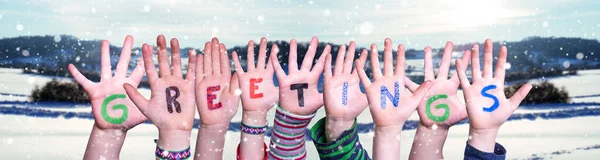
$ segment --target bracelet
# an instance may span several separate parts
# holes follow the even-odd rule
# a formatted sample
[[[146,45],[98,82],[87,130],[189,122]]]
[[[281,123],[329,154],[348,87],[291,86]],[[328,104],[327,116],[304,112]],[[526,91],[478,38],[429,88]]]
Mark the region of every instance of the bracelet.
[[[190,151],[190,147],[180,151],[168,151],[161,148],[157,145],[155,152],[155,154],[156,158],[161,160],[165,159],[172,160],[184,160],[189,158],[191,154]]]
[[[267,130],[268,122],[263,126],[259,126],[259,127],[247,125],[242,122],[241,125],[241,131],[244,133],[257,135],[260,134],[264,134]]]

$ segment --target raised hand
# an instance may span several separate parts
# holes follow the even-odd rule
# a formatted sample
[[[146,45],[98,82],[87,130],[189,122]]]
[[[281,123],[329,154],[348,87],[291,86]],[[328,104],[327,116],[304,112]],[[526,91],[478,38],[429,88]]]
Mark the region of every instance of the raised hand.
[[[146,117],[135,107],[133,102],[125,95],[125,91],[122,86],[127,83],[137,87],[144,73],[143,61],[139,61],[137,66],[131,74],[129,78],[126,77],[133,43],[133,36],[127,36],[124,43],[119,62],[118,62],[115,75],[112,75],[109,46],[109,41],[103,41],[101,48],[101,81],[98,83],[94,83],[83,76],[72,63],[68,67],[71,74],[75,79],[88,93],[90,97],[95,123],[90,136],[84,157],[83,159],[97,159],[97,157],[104,157],[110,159],[118,159],[121,148],[125,138],[126,132],[130,129],[146,120]],[[109,146],[103,144],[114,144]]]
[[[434,124],[442,128],[447,129],[456,123],[461,121],[467,117],[466,109],[463,103],[461,103],[457,95],[457,91],[460,84],[458,76],[456,72],[448,80],[448,74],[452,56],[453,48],[452,42],[447,42],[446,45],[438,72],[437,77],[434,76],[434,72],[432,60],[432,51],[430,46],[426,47],[424,51],[425,56],[424,61],[424,80],[432,82],[432,86],[425,95],[425,101],[420,101],[418,112],[420,120],[420,124],[429,128],[433,126]],[[413,92],[420,86],[407,78],[405,78],[407,87]],[[468,63],[470,59],[470,52],[465,52],[465,53],[460,61],[464,63]]]
[[[234,75],[232,78],[229,59],[225,45],[219,42],[218,38],[213,38],[212,41],[205,44],[203,56],[198,56],[198,62],[195,67],[195,72],[197,76],[195,83],[196,100],[198,109],[200,115],[201,123],[196,144],[196,150],[195,159],[221,159],[223,151],[225,136],[230,122],[237,112],[239,104],[239,96],[242,92],[239,89],[238,75]]]
[[[518,107],[520,103],[530,90],[532,86],[529,84],[524,85],[517,91],[513,97],[507,99],[503,91],[504,87],[505,70],[504,66],[506,62],[507,54],[507,48],[504,46],[501,47],[497,62],[495,75],[492,77],[493,56],[492,50],[493,48],[491,39],[486,39],[484,49],[484,58],[483,75],[480,71],[478,45],[473,45],[473,49],[471,61],[472,79],[473,83],[471,85],[465,73],[468,63],[461,61],[456,62],[461,87],[463,88],[467,109],[468,116],[470,120],[470,140],[467,142],[479,150],[486,152],[493,152],[495,143],[495,139],[500,126],[507,120]]]
[[[133,36],[127,36],[125,40],[119,61],[116,70],[114,77],[112,74],[109,48],[110,46],[108,41],[103,41],[101,49],[101,81],[98,83],[94,83],[81,74],[73,64],[69,64],[69,70],[75,79],[89,94],[92,106],[92,113],[94,116],[97,127],[101,129],[122,129],[126,130],[132,128],[146,120],[146,117],[138,110],[130,99],[126,96],[123,88],[123,84],[130,84],[135,88],[138,86],[144,73],[143,61],[139,61],[137,66],[130,76],[126,77],[128,70],[133,42]]]
[[[148,119],[154,123],[159,130],[158,146],[168,150],[182,150],[189,146],[189,138],[193,123],[195,109],[194,90],[193,91],[195,75],[193,71],[193,67],[188,67],[186,79],[183,79],[182,72],[179,43],[175,38],[171,39],[171,58],[172,68],[169,66],[166,42],[164,35],[157,36],[158,54],[158,58],[160,77],[157,72],[152,57],[153,51],[152,47],[146,44],[142,45],[143,58],[146,71],[151,90],[151,95],[150,100],[145,99],[131,84],[125,84],[124,87],[128,94],[136,105]],[[192,52],[188,56],[188,66],[194,66],[196,59]]]
[[[374,159],[398,159],[399,155],[398,150],[400,150],[400,135],[403,124],[415,110],[425,94],[427,89],[431,86],[431,82],[426,82],[412,94],[405,89],[404,81],[405,73],[404,69],[405,63],[405,51],[403,45],[399,45],[397,54],[396,67],[395,72],[393,68],[392,47],[392,42],[390,38],[385,39],[384,58],[384,70],[383,75],[380,69],[377,47],[374,43],[371,46],[371,62],[372,72],[375,82],[371,82],[364,70],[367,53],[364,49],[360,56],[356,63],[357,69],[362,83],[365,88],[367,97],[369,104],[369,108],[375,124],[375,132],[373,150]]]
[[[322,106],[323,106],[323,97],[318,91],[318,79],[322,72],[326,55],[330,53],[331,47],[327,45],[313,68],[311,69],[317,48],[318,42],[317,38],[313,36],[308,50],[305,56],[300,69],[298,69],[297,60],[297,43],[295,39],[291,40],[288,64],[288,70],[289,74],[287,76],[278,62],[277,56],[271,56],[271,60],[273,63],[277,77],[279,81],[279,87],[280,107],[285,110],[295,114],[305,115],[312,114]]]
[[[203,58],[198,57],[198,63],[195,70],[197,77],[195,81],[196,85],[195,89],[197,105],[202,125],[224,124],[229,125],[229,123],[236,113],[239,105],[239,100],[240,90],[236,95],[236,90],[239,90],[238,76],[234,75],[232,78],[230,63],[225,45],[219,42],[218,38],[213,38],[212,41],[205,44]]]
[[[355,42],[351,42],[347,53],[345,44],[339,48],[335,64],[335,69],[332,74],[332,70],[331,66],[332,58],[331,54],[327,55],[325,63],[324,80],[324,86],[323,90],[325,103],[325,108],[327,116],[326,127],[326,139],[330,141],[338,138],[342,132],[350,128],[353,124],[355,119],[367,106],[368,102],[365,94],[362,93],[359,86],[360,80],[357,71],[352,69],[356,47]]]

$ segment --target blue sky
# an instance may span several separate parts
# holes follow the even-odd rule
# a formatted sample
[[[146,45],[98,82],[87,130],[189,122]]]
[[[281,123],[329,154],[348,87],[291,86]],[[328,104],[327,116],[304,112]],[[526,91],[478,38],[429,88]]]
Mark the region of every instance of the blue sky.
[[[347,44],[351,40],[356,41],[361,48],[373,43],[381,44],[384,38],[389,37],[393,39],[395,44],[401,43],[410,48],[421,49],[427,45],[440,48],[447,41],[458,43],[481,42],[486,38],[491,38],[495,41],[517,41],[529,36],[549,36],[578,37],[596,39],[600,38],[600,1],[596,0],[403,0],[351,0],[303,1],[267,0],[222,1],[150,0],[104,0],[100,1],[72,0],[0,0],[0,37],[11,37],[27,35],[45,35],[68,34],[84,39],[106,39],[120,47],[125,36],[129,34],[135,36],[135,45],[139,46],[143,43],[155,44],[155,37],[160,34],[179,39],[182,46],[201,48],[212,36],[218,36],[227,46],[245,45],[249,39],[256,40],[263,36],[271,40],[289,40],[294,38],[300,41],[309,41],[311,36],[318,36],[321,41]]]

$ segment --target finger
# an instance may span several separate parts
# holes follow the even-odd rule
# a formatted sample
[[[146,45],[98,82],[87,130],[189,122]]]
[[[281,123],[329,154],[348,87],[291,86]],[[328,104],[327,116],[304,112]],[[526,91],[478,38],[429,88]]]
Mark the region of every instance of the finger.
[[[196,75],[195,67],[196,69],[196,53],[194,49],[192,49],[188,51],[188,65],[186,73],[186,80],[190,81],[195,80],[196,76],[195,73]]]
[[[207,72],[204,71],[205,67],[205,59],[204,61],[205,56],[203,55],[198,55],[196,56],[195,73],[195,78],[196,76],[195,82],[199,82],[203,80],[207,73]],[[194,50],[193,52],[195,52]]]
[[[525,98],[532,88],[532,85],[530,84],[526,84],[519,88],[515,94],[509,99],[511,106],[512,108],[513,106],[513,112],[517,109],[519,105],[522,101]]]
[[[479,52],[479,48],[478,44],[474,44],[471,50],[472,50],[471,66],[472,78],[473,83],[478,82],[482,77],[481,78],[480,61]],[[467,65],[467,63],[465,63],[463,64]]]
[[[142,47],[142,56],[144,63],[144,67],[146,71],[146,75],[150,84],[154,84],[155,80],[158,79],[158,75],[152,56],[153,58],[153,48],[146,44],[143,44]]]
[[[261,70],[264,70],[265,68],[266,53],[267,49],[267,41],[265,37],[261,38],[260,46],[259,51],[258,61],[257,68]]]
[[[236,74],[241,75],[245,74],[241,65],[239,61],[238,55],[236,51],[233,51],[232,56],[232,57],[234,64]]]
[[[446,44],[443,55],[439,70],[437,76],[437,78],[441,78],[445,80],[448,79],[448,75],[449,69],[451,62],[452,58],[453,46],[452,42],[448,41]]]
[[[343,73],[347,74],[351,74],[352,72],[352,67],[354,60],[356,48],[356,45],[354,41],[352,41],[349,46],[345,58],[344,62]]]
[[[318,41],[317,37],[312,37],[309,47],[306,53],[302,63],[301,70],[310,71],[312,67],[312,63],[314,59],[318,45]]]
[[[220,47],[219,52],[220,50],[220,55],[221,73],[229,78],[231,75],[231,65],[227,51],[226,47],[225,45],[221,43],[219,46]]]
[[[431,80],[435,79],[433,66],[432,57],[432,51],[431,47],[427,46],[424,50],[424,76],[425,80]]]
[[[274,71],[273,66],[273,62],[270,58],[270,56],[268,61],[267,59],[267,64],[266,69],[268,73],[272,73],[270,74],[272,75]],[[277,55],[279,53],[279,49],[277,45],[274,43],[273,43],[271,48],[271,52],[270,55]]]
[[[248,43],[247,56],[247,72],[249,72],[253,71],[255,67],[254,56],[254,45],[255,45],[253,41],[251,39]]]
[[[147,112],[148,105],[149,101],[144,98],[138,91],[137,89],[130,84],[126,83],[122,85],[123,86],[128,96],[139,110],[145,115]]]
[[[392,76],[393,74],[393,64],[392,47],[392,43],[391,39],[387,38],[386,37],[384,44],[384,70],[383,74],[386,76]]]
[[[203,58],[204,62],[203,67],[203,73],[206,75],[212,75],[213,72],[211,71],[213,70],[212,67],[212,47],[213,46],[211,42],[206,42],[205,44]],[[196,74],[199,75],[201,74]]]
[[[110,56],[110,45],[108,41],[107,40],[103,40],[105,41],[102,41],[101,52],[101,80],[104,79],[108,79],[112,77],[112,72]]]
[[[236,90],[240,89],[239,88],[239,84],[238,75],[233,75],[230,80],[230,90],[229,90],[231,94],[235,95],[236,96],[240,96],[235,94]]]
[[[172,38],[170,42],[171,48],[171,56],[172,74],[173,76],[183,78],[182,73],[181,56],[179,43],[177,39],[176,38]]]
[[[504,67],[506,62],[507,56],[507,48],[504,46],[502,46],[500,50],[499,56],[498,57],[496,69],[494,78],[498,78],[504,81],[505,71],[505,67]]]
[[[331,48],[331,46],[327,44],[323,51],[316,63],[314,67],[311,71],[311,73],[313,73],[319,76],[322,74],[325,63],[325,57],[330,54]]]
[[[297,71],[298,71],[297,56],[297,41],[294,39],[293,38],[290,42],[290,49],[288,59],[288,72],[291,73]]]
[[[483,74],[483,78],[488,79],[488,78],[492,78],[492,74],[493,58],[493,52],[492,54],[493,46],[492,42],[490,39],[486,39],[484,46],[484,59]]]
[[[365,62],[367,58],[368,53],[366,49],[363,49],[359,58],[355,62],[356,67],[355,67],[357,72],[358,72],[359,77],[364,88],[366,88],[371,85],[371,80],[370,80],[365,72],[364,68],[365,66]]]
[[[280,64],[278,60],[278,58],[277,54],[271,54],[270,57],[271,62],[272,60],[272,64],[276,74],[277,78],[280,80],[286,77],[286,75]],[[291,61],[288,63],[291,64]],[[275,47],[277,47],[276,45]]]
[[[414,93],[417,89],[418,89],[419,85],[410,79],[406,76],[404,76],[404,79],[405,85],[410,91]]]
[[[132,72],[129,78],[136,84],[131,84],[135,87],[137,87],[138,86],[140,82],[143,77],[144,73],[144,63],[143,58],[140,58],[135,68]]]
[[[157,38],[157,43],[159,51],[158,52],[159,73],[161,77],[167,76],[171,75],[171,71],[169,66],[167,49],[165,37],[163,35],[159,35]]]
[[[116,70],[115,77],[126,77],[127,72],[128,70],[131,53],[132,48],[133,44],[133,37],[129,35],[127,35],[124,42],[120,57]]]
[[[330,54],[329,53],[326,57],[324,69],[324,79],[326,80],[330,79],[333,75],[332,74],[332,66],[331,68],[332,55]]]
[[[79,84],[85,89],[91,87],[92,84],[93,86],[93,82],[88,79],[82,74],[78,70],[73,64],[69,64],[68,67],[70,73]]]
[[[373,44],[369,47],[371,48],[370,59],[373,78],[376,80],[380,78],[378,77],[382,77],[382,75],[381,70],[378,57],[378,50],[376,44]]]
[[[463,89],[463,90],[469,86],[470,86],[470,84],[465,72],[466,72],[466,65],[468,64],[461,62],[463,61],[456,60],[456,72],[458,75],[458,79],[459,77],[460,84]],[[466,51],[469,52],[471,51]]]
[[[334,70],[333,75],[339,75],[343,72],[343,68],[344,69],[342,65],[343,65],[344,60],[343,60],[346,49],[345,45],[341,45],[338,51],[335,62]]]
[[[396,68],[395,74],[400,77],[405,77],[405,49],[403,45],[401,43],[398,47],[397,51]]]
[[[432,85],[431,81],[426,81],[418,87],[412,95],[415,103],[420,103],[420,102],[423,98],[429,89]]]
[[[468,64],[470,60],[471,56],[471,51],[469,50],[465,50],[463,55],[460,61],[461,61],[462,64]],[[456,86],[460,85],[460,81],[457,72],[458,74],[458,69],[456,66],[455,71],[450,79],[450,80],[456,84]],[[455,66],[457,65],[455,62]]]
[[[219,40],[215,37],[216,38],[212,38],[211,45],[212,49],[211,53],[212,69],[212,73],[215,74],[221,74],[221,60],[220,45]],[[204,70],[208,72],[210,71]]]

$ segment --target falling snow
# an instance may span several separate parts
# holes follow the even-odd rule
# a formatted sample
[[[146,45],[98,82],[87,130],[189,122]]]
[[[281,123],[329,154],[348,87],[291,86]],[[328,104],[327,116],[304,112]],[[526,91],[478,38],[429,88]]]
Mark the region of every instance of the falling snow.
[[[24,28],[25,27],[21,24],[17,24],[16,27],[17,32],[18,31],[22,31]]]
[[[372,22],[368,21],[367,22],[363,22],[360,26],[359,29],[361,30],[359,30],[361,35],[366,36],[371,35],[374,29],[375,29],[375,25]]]

